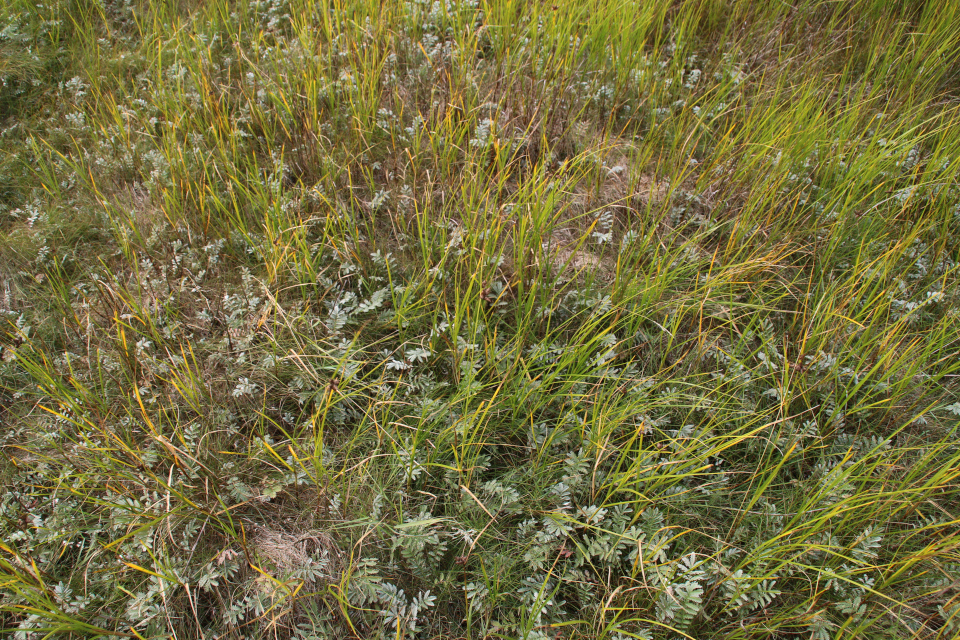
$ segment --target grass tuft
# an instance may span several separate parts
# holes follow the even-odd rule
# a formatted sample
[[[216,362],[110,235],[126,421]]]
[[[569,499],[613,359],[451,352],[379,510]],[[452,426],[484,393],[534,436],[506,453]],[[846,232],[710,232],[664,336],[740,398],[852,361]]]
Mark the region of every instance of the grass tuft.
[[[0,414],[7,428],[0,436],[0,629],[14,638],[463,638],[546,639],[951,638],[960,634],[960,387],[960,252],[960,5],[948,2],[679,0],[675,2],[486,0],[157,2],[126,0],[31,2],[0,2]]]

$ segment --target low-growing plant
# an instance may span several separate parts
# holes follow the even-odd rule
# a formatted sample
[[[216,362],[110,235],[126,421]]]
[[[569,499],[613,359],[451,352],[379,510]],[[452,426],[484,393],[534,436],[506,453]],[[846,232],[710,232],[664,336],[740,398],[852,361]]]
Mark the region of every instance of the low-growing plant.
[[[0,405],[5,429],[0,436],[0,629],[14,638],[578,638],[950,638],[958,633],[959,315],[956,311],[960,229],[957,13],[953,3],[679,1],[672,3],[487,0],[158,2],[111,0],[38,4],[12,0],[0,6]]]

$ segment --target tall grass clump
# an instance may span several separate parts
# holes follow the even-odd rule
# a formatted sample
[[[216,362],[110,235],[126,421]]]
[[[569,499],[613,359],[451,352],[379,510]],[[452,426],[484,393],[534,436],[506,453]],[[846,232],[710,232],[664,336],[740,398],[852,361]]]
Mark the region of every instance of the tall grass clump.
[[[0,258],[0,630],[14,638],[486,638],[525,639],[953,638],[960,634],[960,79],[960,5],[948,2],[680,0],[238,1],[0,1]]]

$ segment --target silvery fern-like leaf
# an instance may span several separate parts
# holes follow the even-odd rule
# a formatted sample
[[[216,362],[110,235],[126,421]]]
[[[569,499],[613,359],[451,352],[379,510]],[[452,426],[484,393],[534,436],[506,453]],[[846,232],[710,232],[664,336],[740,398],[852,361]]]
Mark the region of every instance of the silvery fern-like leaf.
[[[338,304],[331,309],[329,313],[327,325],[330,331],[334,333],[337,333],[343,329],[349,320],[350,316],[349,312]]]
[[[808,623],[808,629],[811,634],[810,636],[811,640],[831,640],[833,636],[832,631],[834,625],[828,620],[823,612],[816,612]]]
[[[699,613],[701,608],[703,591],[703,587],[697,582],[686,582],[667,586],[657,599],[657,618],[663,622],[671,623],[676,628],[681,631],[685,630]]]
[[[854,619],[858,619],[864,615],[866,611],[866,605],[862,603],[860,596],[856,596],[839,602],[834,605],[834,606],[838,611]]]
[[[488,588],[484,585],[479,583],[471,582],[465,586],[466,597],[470,607],[475,611],[481,610],[485,599],[489,592]]]
[[[376,560],[372,558],[363,558],[355,564],[352,570],[348,584],[347,600],[355,606],[363,606],[376,600],[380,591],[379,588],[384,579],[380,576]]]
[[[421,348],[407,349],[404,356],[406,360],[411,363],[426,362],[432,354],[429,350]]]
[[[750,592],[751,602],[751,608],[764,608],[770,605],[775,598],[781,594],[781,590],[774,589],[777,580],[764,579]]]
[[[883,537],[882,535],[873,535],[873,527],[869,527],[862,532],[852,550],[853,557],[862,562],[866,563],[876,558],[878,554],[876,550],[880,548]]]
[[[382,306],[389,291],[387,288],[381,288],[373,293],[370,299],[363,301],[357,305],[357,312],[364,313],[376,310]]]
[[[395,359],[390,359],[386,364],[386,368],[389,370],[402,371],[410,370],[413,366],[405,362],[399,361]]]
[[[937,607],[941,617],[944,621],[944,630],[955,635],[960,634],[960,603],[955,601]]]
[[[542,520],[545,533],[554,538],[562,538],[567,536],[575,528],[568,522],[567,517],[561,514],[547,515]]]
[[[596,525],[603,521],[607,513],[607,509],[598,507],[595,504],[588,507],[578,509],[578,513],[583,519],[582,526]]]
[[[643,530],[648,536],[654,534],[661,528],[665,521],[663,513],[655,507],[650,507],[643,511],[641,515],[641,518],[643,522],[641,526]]]

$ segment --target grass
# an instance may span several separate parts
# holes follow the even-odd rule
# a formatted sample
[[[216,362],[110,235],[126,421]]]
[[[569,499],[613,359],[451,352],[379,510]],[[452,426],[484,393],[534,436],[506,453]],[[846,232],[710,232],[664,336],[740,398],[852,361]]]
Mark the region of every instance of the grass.
[[[945,2],[680,0],[659,3],[606,0],[411,2],[264,0],[189,2],[4,0],[0,5],[0,408],[3,418],[0,515],[0,628],[13,637],[666,639],[681,638],[952,638],[960,631],[960,313],[957,283],[960,240],[960,6]]]

